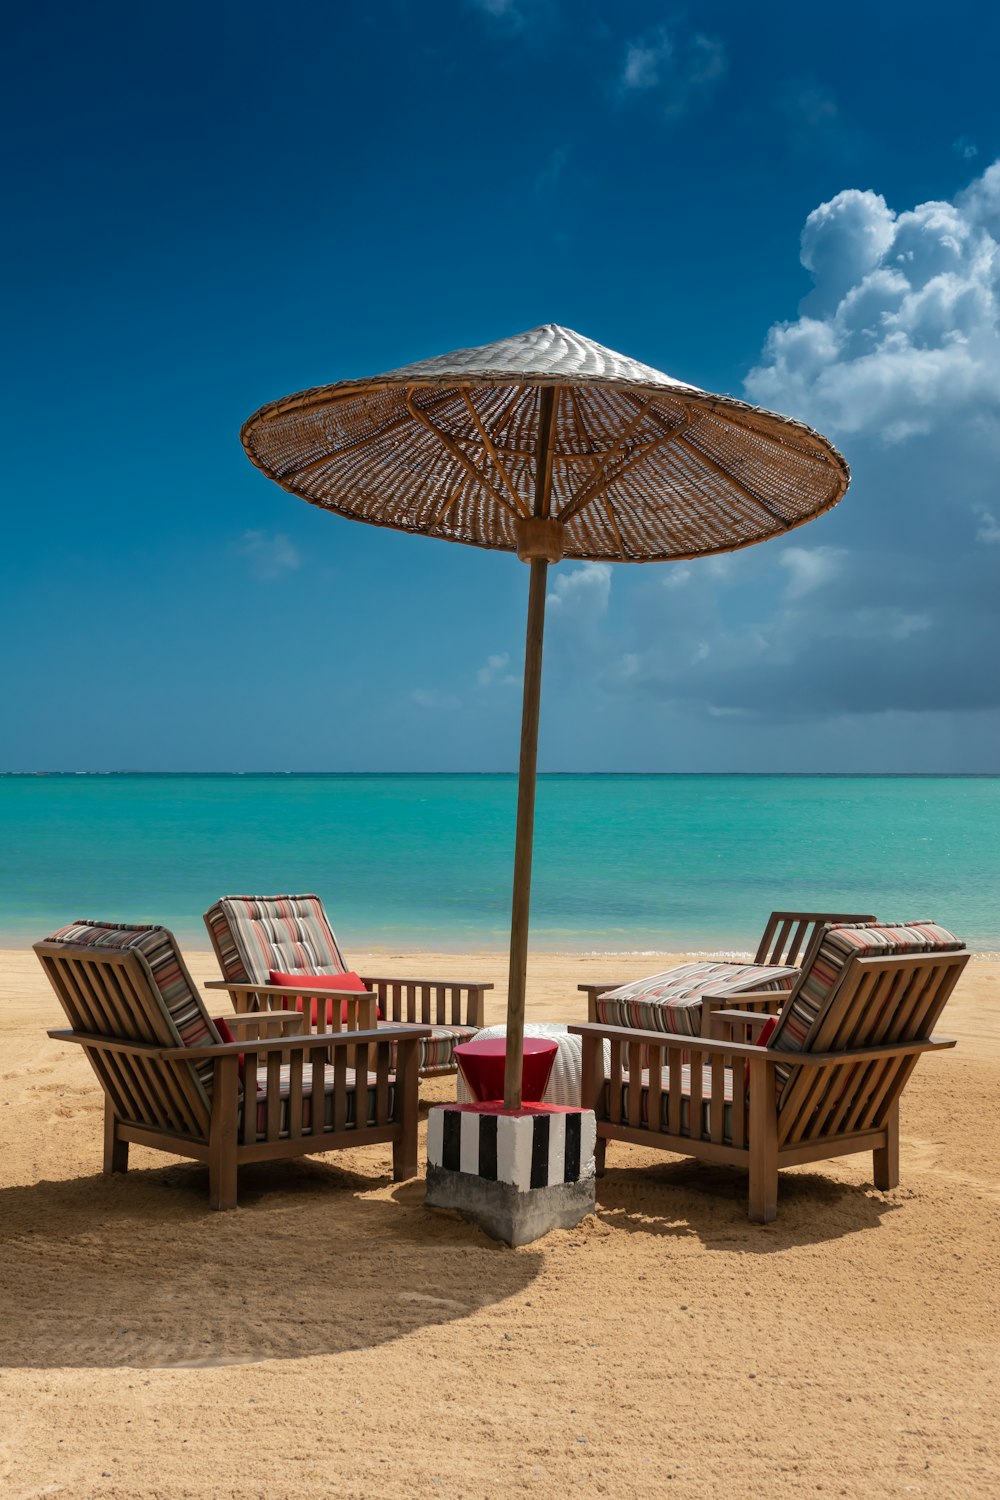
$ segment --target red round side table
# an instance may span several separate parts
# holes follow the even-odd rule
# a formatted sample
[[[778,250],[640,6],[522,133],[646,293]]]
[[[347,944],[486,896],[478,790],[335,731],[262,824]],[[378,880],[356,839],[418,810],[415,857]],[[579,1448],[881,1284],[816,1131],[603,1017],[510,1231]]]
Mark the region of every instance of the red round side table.
[[[454,1049],[454,1053],[469,1088],[476,1100],[483,1103],[503,1099],[506,1049],[506,1038],[498,1037],[458,1044]],[[523,1040],[522,1097],[523,1103],[539,1103],[546,1087],[558,1048],[554,1039],[529,1037]]]

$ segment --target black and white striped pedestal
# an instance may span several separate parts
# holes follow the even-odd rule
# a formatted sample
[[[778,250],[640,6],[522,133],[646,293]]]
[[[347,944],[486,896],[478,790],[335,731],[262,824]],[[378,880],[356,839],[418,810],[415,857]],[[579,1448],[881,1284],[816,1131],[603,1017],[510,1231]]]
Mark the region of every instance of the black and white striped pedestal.
[[[427,1197],[428,1205],[456,1209],[477,1222],[492,1235],[512,1245],[527,1244],[555,1227],[571,1227],[595,1208],[595,1118],[592,1111],[553,1105],[534,1105],[508,1112],[494,1104],[450,1104],[434,1107],[429,1111]]]

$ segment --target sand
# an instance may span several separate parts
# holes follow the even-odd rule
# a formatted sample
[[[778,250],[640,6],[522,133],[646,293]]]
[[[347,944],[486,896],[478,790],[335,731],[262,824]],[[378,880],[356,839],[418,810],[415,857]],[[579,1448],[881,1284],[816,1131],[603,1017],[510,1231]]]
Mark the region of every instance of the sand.
[[[422,1207],[423,1183],[392,1184],[388,1149],[374,1147],[241,1174],[239,1211],[209,1214],[204,1169],[134,1147],[128,1177],[100,1176],[102,1095],[81,1054],[44,1036],[63,1019],[32,953],[0,953],[0,1228],[4,1309],[0,1329],[0,1494],[7,1500],[35,1497],[258,1497],[755,1496],[983,1496],[998,1493],[999,1199],[995,1108],[1000,1074],[1000,962],[972,961],[941,1027],[962,1045],[922,1061],[903,1098],[901,1188],[883,1195],[870,1188],[870,1157],[847,1158],[782,1174],[777,1222],[749,1225],[741,1173],[613,1144],[594,1217],[516,1252],[494,1244],[472,1226]],[[578,981],[637,977],[668,961],[543,955],[532,962],[529,1008],[534,1019],[584,1019]],[[372,967],[496,980],[486,1019],[502,1017],[503,957],[381,953]],[[423,1084],[423,1104],[454,1096],[451,1079]],[[209,954],[191,954],[196,978],[215,974]]]

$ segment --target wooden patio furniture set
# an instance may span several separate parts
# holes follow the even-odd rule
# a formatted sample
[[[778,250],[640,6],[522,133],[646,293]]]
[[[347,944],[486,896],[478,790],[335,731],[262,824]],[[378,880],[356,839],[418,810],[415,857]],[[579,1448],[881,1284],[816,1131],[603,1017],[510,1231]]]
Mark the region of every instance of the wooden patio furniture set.
[[[81,1046],[105,1091],[104,1171],[125,1172],[131,1142],[207,1163],[211,1208],[236,1207],[238,1166],[369,1144],[391,1144],[394,1180],[417,1175],[418,1078],[455,1071],[454,1045],[482,1027],[485,984],[351,975],[318,897],[224,898],[205,915],[224,978],[206,986],[229,993],[233,1014],[211,1017],[169,930],[80,921],[34,946],[71,1026],[48,1035]],[[872,917],[775,912],[753,960],[768,987],[752,989],[753,974],[691,974],[692,964],[658,976],[660,998],[615,997],[607,985],[587,985],[589,1023],[569,1027],[583,1045],[582,1104],[597,1114],[599,1175],[609,1139],[630,1142],[747,1169],[750,1219],[765,1223],[776,1216],[778,1169],[870,1149],[876,1187],[898,1183],[899,1097],[921,1053],[956,1045],[931,1032],[970,955],[952,934],[932,924],[878,925]]]

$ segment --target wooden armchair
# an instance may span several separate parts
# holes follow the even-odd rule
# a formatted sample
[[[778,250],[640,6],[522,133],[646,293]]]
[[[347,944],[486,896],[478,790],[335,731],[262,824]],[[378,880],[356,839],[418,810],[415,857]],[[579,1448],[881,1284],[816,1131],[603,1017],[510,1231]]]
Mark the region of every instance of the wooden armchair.
[[[851,924],[876,922],[874,915],[786,911],[771,912],[751,964],[716,959],[678,966],[655,977],[661,994],[652,999],[611,992],[637,991],[649,981],[577,985],[588,998],[588,1021],[686,1032],[708,1036],[712,1035],[712,1015],[738,996],[741,1008],[746,1008],[747,991],[766,991],[763,995],[754,994],[753,1008],[776,1013],[827,923]],[[761,973],[762,965],[772,972]]]
[[[236,1010],[249,1011],[288,1004],[290,989],[269,984],[271,972],[301,974],[306,986],[295,986],[295,994],[335,998],[340,992],[308,989],[308,976],[346,974],[348,967],[319,897],[310,894],[295,896],[232,896],[222,898],[203,915],[224,979],[207,987],[228,990]],[[475,981],[435,981],[363,974],[370,1009],[363,1011],[360,1024],[376,1026],[376,1009],[389,1024],[418,1024],[430,1030],[422,1043],[419,1067],[420,1077],[456,1072],[454,1045],[471,1038],[484,1024],[484,996],[493,984]],[[357,1000],[357,992],[344,991],[343,998]]]
[[[730,1037],[700,1038],[594,1024],[569,1027],[584,1038],[582,1103],[597,1113],[598,1173],[602,1173],[607,1140],[621,1140],[748,1169],[749,1217],[767,1223],[776,1216],[779,1168],[872,1150],[875,1186],[887,1190],[899,1181],[899,1097],[921,1053],[956,1045],[930,1033],[970,956],[943,927],[904,924],[894,927],[826,927],[764,1046],[748,1042],[769,1018],[756,1011],[717,1012],[714,1023]],[[603,1043],[610,1042],[610,1066],[605,1065]]]
[[[364,1030],[340,1025],[339,1010],[331,1029],[321,1035],[304,1031],[301,1013],[270,1010],[225,1018],[237,1040],[225,1041],[205,1008],[169,931],[161,927],[133,927],[80,921],[34,947],[73,1029],[48,1032],[52,1038],[81,1045],[105,1092],[104,1172],[126,1172],[130,1142],[208,1163],[210,1205],[214,1210],[236,1207],[238,1166],[367,1144],[391,1143],[396,1181],[417,1175],[418,1060],[428,1028],[403,1026]]]

